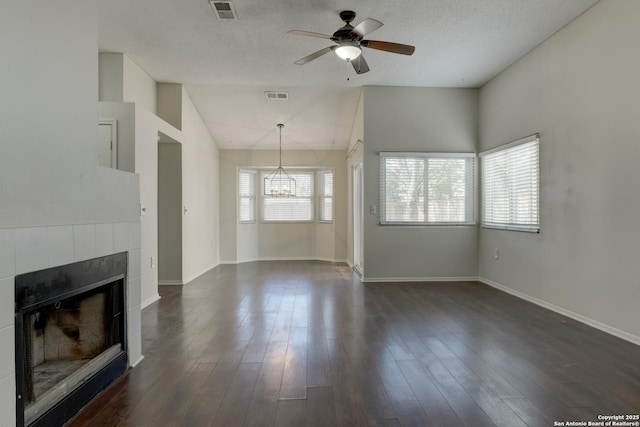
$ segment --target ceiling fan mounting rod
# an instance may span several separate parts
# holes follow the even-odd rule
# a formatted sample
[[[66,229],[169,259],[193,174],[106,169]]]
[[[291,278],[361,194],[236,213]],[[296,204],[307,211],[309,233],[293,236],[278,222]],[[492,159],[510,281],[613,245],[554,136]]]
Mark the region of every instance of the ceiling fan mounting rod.
[[[356,15],[357,14],[353,11],[349,10],[343,10],[345,11],[341,11],[339,15],[342,20],[348,24],[355,19]]]

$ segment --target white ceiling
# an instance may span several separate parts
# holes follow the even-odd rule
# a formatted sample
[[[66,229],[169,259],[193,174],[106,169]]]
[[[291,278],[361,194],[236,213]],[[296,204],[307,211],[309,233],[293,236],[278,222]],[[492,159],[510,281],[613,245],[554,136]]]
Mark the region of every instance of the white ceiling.
[[[597,0],[328,0],[302,1],[280,0],[233,0],[238,21],[219,21],[206,0],[100,0],[99,51],[124,53],[159,82],[183,83],[219,148],[278,148],[277,123],[283,123],[283,149],[346,149],[362,86],[374,85],[445,87],[479,87],[594,4]],[[331,34],[343,25],[337,13],[346,9],[357,11],[354,26],[369,16],[385,24],[366,38],[416,45],[413,57],[362,49],[372,71],[356,75],[352,66],[330,53],[301,67],[293,62],[333,43],[328,40],[286,34],[292,29]],[[288,91],[289,101],[266,101],[265,90]]]

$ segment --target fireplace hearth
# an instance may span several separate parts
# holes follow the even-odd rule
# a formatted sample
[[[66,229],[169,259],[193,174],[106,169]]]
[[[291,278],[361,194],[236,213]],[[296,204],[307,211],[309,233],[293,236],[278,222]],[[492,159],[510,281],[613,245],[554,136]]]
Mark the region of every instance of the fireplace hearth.
[[[16,419],[19,426],[43,426],[62,425],[99,392],[121,375],[127,369],[126,324],[126,292],[127,252],[112,255],[20,275],[15,277],[16,310],[15,314],[16,336]]]

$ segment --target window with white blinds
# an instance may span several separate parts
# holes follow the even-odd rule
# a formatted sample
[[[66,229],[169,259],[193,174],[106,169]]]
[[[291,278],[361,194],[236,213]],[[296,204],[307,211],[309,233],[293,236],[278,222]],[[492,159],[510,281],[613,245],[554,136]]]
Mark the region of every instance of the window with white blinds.
[[[262,221],[267,222],[312,222],[314,219],[314,208],[313,204],[314,190],[314,172],[300,171],[294,171],[286,170],[296,181],[296,192],[295,196],[285,197],[273,197],[266,195],[262,195]],[[262,171],[260,181],[264,186],[264,178],[268,176],[269,171]]]
[[[321,222],[331,223],[333,220],[333,170],[324,170],[322,171],[318,171],[318,221]]]
[[[238,176],[239,205],[238,208],[238,217],[240,223],[251,223],[255,222],[255,178],[256,174],[255,171],[240,170]]]
[[[475,153],[395,153],[381,153],[380,187],[381,191],[380,198],[381,205],[380,224],[425,225],[437,224],[446,225],[474,224],[474,175]]]
[[[537,134],[480,154],[482,175],[482,227],[511,229],[534,232],[539,232],[539,138]]]

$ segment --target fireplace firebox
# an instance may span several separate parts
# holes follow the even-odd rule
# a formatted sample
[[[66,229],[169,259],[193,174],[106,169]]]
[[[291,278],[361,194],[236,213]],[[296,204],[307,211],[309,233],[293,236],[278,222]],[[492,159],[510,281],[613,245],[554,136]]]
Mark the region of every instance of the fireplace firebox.
[[[123,373],[127,367],[126,316],[126,291],[127,253],[121,253],[20,275],[15,277],[16,405],[17,426],[44,426],[61,425],[69,419],[98,393]]]

